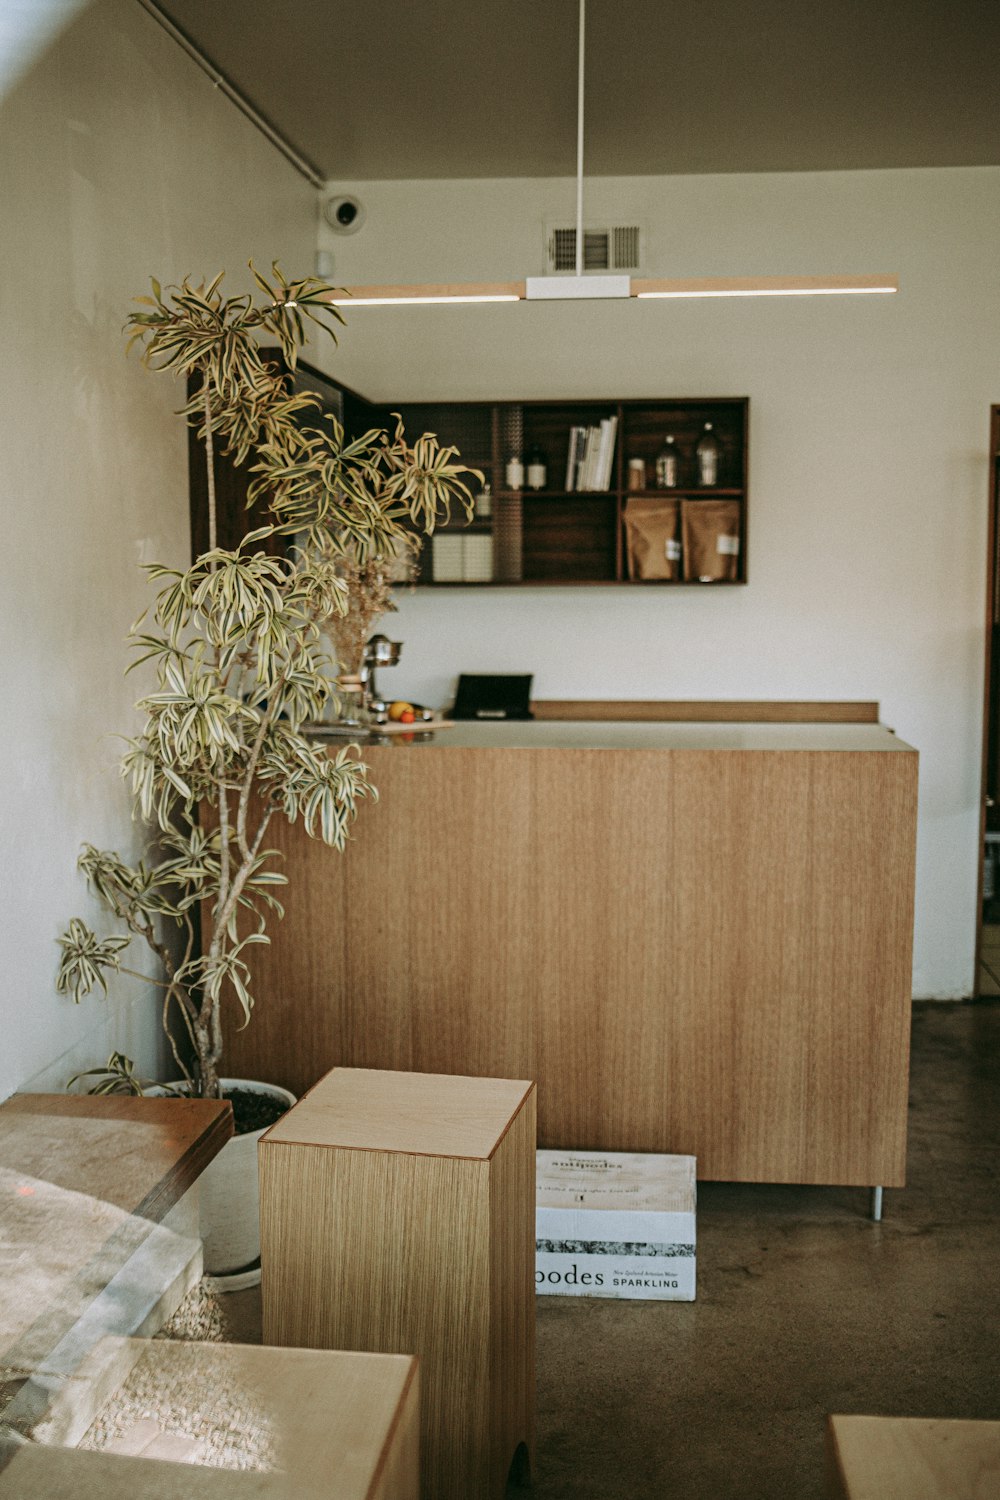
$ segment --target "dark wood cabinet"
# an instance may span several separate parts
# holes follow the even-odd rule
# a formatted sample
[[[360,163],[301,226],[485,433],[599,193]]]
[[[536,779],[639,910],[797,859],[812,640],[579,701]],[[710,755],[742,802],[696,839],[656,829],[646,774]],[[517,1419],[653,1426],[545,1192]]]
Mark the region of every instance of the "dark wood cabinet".
[[[376,426],[392,429],[398,412],[410,441],[432,431],[442,444],[455,446],[464,465],[481,471],[491,490],[489,516],[478,514],[470,523],[459,509],[421,547],[416,582],[431,587],[479,587],[525,585],[620,585],[648,587],[720,586],[747,581],[748,521],[748,400],[744,398],[680,398],[373,403],[302,363],[294,376],[294,388],[308,388],[320,398],[323,411],[339,415],[350,438]],[[726,547],[733,553],[727,576],[708,583],[694,576],[681,556],[671,578],[631,577],[625,531],[626,504],[633,499],[653,501],[675,496],[680,512],[712,500],[729,502]],[[246,513],[247,472],[219,456],[216,463],[220,545],[234,547],[247,530],[264,523],[264,512]],[[572,429],[597,427],[609,418],[615,421],[614,444],[605,464],[606,489],[575,489],[569,474],[568,456]],[[192,544],[195,556],[208,544],[202,443],[191,431]],[[507,463],[514,454],[524,462],[532,453],[545,464],[546,482],[541,489],[507,487]],[[709,422],[719,446],[717,484],[698,485],[697,443]],[[670,433],[678,455],[678,485],[669,489],[655,488],[656,457]],[[630,486],[629,460],[643,461],[646,485],[638,490]],[[316,422],[319,413],[306,413],[306,423]]]
[[[523,403],[407,403],[395,405],[411,438],[430,430],[443,442],[456,445],[464,463],[482,470],[491,490],[491,516],[468,525],[457,515],[437,535],[489,538],[485,550],[472,541],[474,561],[469,569],[469,543],[465,543],[466,576],[462,576],[462,554],[445,540],[424,542],[418,584],[440,587],[480,587],[492,585],[638,584],[642,586],[706,586],[695,579],[630,579],[624,529],[625,504],[631,499],[673,497],[693,507],[711,498],[732,500],[740,529],[734,577],[717,582],[746,583],[747,573],[748,400],[744,398],[537,400]],[[573,428],[597,426],[608,417],[617,421],[607,489],[585,490],[567,488],[570,435]],[[544,460],[547,481],[542,489],[507,487],[507,460],[514,454],[524,461],[532,452]],[[696,446],[708,422],[719,444],[718,483],[707,488],[698,484]],[[667,434],[672,434],[679,457],[678,486],[668,489],[655,488],[655,462]],[[647,482],[642,489],[629,488],[629,460],[643,460]]]

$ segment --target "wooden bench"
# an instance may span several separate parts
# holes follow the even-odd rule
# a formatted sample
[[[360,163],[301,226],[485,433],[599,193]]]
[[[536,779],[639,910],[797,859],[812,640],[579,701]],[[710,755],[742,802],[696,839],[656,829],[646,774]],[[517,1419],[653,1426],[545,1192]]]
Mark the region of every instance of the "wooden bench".
[[[434,1500],[500,1500],[510,1472],[526,1479],[533,1443],[534,1367],[534,1203],[535,1089],[530,1082],[337,1068],[324,1078],[263,1136],[260,1143],[263,1325],[265,1343],[284,1345],[413,1353],[421,1360],[422,1493]]]
[[[837,1500],[994,1500],[1000,1493],[1000,1422],[839,1415],[830,1417],[828,1428],[828,1465],[830,1493]]]
[[[215,1495],[213,1474],[231,1470],[232,1494],[263,1500],[286,1495],[321,1500],[419,1500],[419,1379],[417,1361],[411,1357],[209,1343],[107,1338],[99,1344],[35,1430],[33,1440],[51,1450],[73,1450],[84,1476],[92,1472],[111,1488],[99,1490],[103,1500],[119,1494],[172,1495],[179,1482],[183,1496]],[[155,1460],[149,1489],[145,1474],[132,1474],[133,1462]],[[49,1465],[54,1478],[74,1472],[70,1460]],[[0,1498],[8,1495],[0,1473]]]
[[[6,1467],[0,1470],[0,1500],[103,1500],[185,1500],[265,1500],[299,1500],[291,1486],[262,1491],[256,1487],[260,1476],[215,1469],[201,1469],[195,1472],[185,1466],[151,1460],[68,1449],[50,1448],[28,1444],[15,1453]]]

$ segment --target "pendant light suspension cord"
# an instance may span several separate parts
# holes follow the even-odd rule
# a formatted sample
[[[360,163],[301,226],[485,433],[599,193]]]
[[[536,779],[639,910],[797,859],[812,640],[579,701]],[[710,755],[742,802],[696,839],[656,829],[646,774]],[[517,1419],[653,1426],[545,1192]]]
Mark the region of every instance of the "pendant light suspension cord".
[[[579,0],[578,96],[577,149],[576,239],[576,277],[583,275],[583,171],[584,149],[584,99],[585,77],[585,12],[586,0]]]

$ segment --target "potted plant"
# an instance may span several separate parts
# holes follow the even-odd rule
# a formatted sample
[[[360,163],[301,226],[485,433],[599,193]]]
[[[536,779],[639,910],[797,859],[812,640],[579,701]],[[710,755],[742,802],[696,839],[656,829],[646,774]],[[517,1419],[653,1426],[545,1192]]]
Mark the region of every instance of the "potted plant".
[[[307,833],[342,851],[362,800],[377,795],[354,746],[331,753],[302,734],[303,724],[320,717],[333,694],[336,666],[325,649],[324,626],[346,609],[343,558],[366,563],[391,555],[416,526],[428,532],[455,501],[471,512],[466,468],[428,433],[410,447],[400,424],[392,434],[376,429],[349,441],[337,421],[311,427],[304,418],[315,399],[290,393],[284,373],[260,353],[258,334],[278,342],[287,368],[294,369],[308,322],[330,333],[343,316],[329,301],[334,289],[311,278],[287,283],[275,265],[272,282],[252,271],[261,296],[222,297],[220,275],[208,286],[154,287],[127,325],[150,367],[197,378],[183,413],[204,440],[209,502],[209,550],[184,570],[153,564],[145,569],[158,588],[154,604],[130,630],[131,665],[154,671],[155,687],[138,701],[146,721],[121,763],[139,814],[155,829],[148,851],[136,864],[86,844],[78,864],[116,928],[103,936],[75,917],[62,935],[57,987],[77,1001],[96,987],[106,991],[108,970],[148,978],[127,963],[128,949],[138,939],[156,955],[164,1027],[184,1087],[203,1097],[233,1096],[237,1133],[255,1137],[267,1123],[255,1099],[263,1085],[243,1085],[221,1077],[225,1030],[232,1019],[249,1023],[253,1007],[253,946],[267,942],[267,922],[283,913],[277,892],[286,881],[265,838],[272,818],[302,819]],[[272,518],[230,551],[216,547],[214,451],[218,442],[237,463],[252,462],[251,498],[268,501]],[[133,1089],[138,1086],[127,1059],[116,1059],[95,1087]]]

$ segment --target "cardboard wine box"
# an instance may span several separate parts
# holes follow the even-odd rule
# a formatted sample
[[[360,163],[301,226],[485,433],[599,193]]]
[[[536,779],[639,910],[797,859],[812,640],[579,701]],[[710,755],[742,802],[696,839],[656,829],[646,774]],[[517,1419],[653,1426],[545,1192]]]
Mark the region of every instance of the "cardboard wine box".
[[[536,1223],[536,1293],[627,1299],[693,1301],[696,1293],[696,1200],[695,1157],[688,1156],[549,1150],[537,1152]]]

